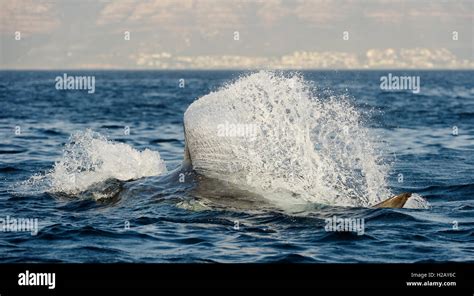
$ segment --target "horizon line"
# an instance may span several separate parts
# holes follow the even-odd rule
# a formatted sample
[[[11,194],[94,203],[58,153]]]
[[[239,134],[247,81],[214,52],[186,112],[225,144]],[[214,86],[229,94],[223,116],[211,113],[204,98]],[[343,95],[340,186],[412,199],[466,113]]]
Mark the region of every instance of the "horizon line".
[[[261,70],[270,71],[345,71],[385,71],[389,70],[396,71],[474,71],[474,68],[332,68],[303,68],[305,69],[287,68],[276,69],[254,68],[249,69],[241,68],[174,68],[162,69],[158,68],[154,69],[150,68],[60,68],[56,69],[50,68],[6,68],[4,69],[0,68],[0,72],[5,71],[168,71],[172,72],[179,71],[263,71]]]

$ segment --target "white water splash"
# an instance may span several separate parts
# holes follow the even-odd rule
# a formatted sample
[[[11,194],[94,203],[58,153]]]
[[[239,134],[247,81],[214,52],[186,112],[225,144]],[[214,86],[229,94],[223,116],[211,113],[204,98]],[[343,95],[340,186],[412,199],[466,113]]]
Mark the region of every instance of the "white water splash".
[[[404,206],[404,208],[415,209],[429,209],[431,208],[431,204],[426,201],[423,197],[418,194],[411,194],[413,195],[409,198]]]
[[[164,161],[160,157],[159,153],[151,150],[137,151],[127,144],[114,142],[108,140],[103,136],[96,132],[87,129],[85,132],[77,132],[71,136],[63,151],[63,155],[55,164],[52,170],[43,175],[36,175],[19,185],[20,192],[32,192],[36,191],[59,192],[69,194],[76,194],[86,190],[91,186],[109,179],[117,179],[123,181],[141,178],[143,177],[161,175],[167,171]]]
[[[287,77],[271,72],[262,71],[242,78],[218,91],[207,95],[194,102],[187,110],[184,117],[187,142],[194,169],[199,173],[212,178],[222,179],[236,184],[249,186],[266,197],[280,204],[294,204],[302,201],[344,206],[371,206],[393,195],[388,189],[386,180],[389,168],[383,161],[377,139],[368,128],[364,126],[361,113],[350,103],[347,97],[326,95],[321,98],[311,90],[311,86],[298,75]],[[223,125],[233,127],[254,125],[259,132],[250,134],[223,133],[219,130]]]

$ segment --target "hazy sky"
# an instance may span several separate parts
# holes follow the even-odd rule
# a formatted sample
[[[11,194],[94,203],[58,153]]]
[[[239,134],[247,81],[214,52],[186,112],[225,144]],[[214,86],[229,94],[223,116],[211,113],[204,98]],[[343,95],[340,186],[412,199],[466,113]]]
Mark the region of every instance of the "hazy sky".
[[[21,0],[0,0],[1,39],[0,68],[32,68],[49,69],[82,68],[135,68],[158,69],[181,68],[339,68],[474,68],[473,13],[474,1],[443,1],[439,0],[403,1],[370,0],[362,1],[321,1],[276,0],[256,1],[203,0]],[[125,31],[130,32],[130,40],[126,40]],[[21,32],[21,40],[15,40],[17,36]]]

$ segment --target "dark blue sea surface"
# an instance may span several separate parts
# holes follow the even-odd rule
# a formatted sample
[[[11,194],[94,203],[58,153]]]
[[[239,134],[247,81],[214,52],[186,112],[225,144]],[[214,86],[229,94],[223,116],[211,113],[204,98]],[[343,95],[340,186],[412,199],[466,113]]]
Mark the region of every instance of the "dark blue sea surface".
[[[245,72],[211,71],[0,71],[0,218],[38,218],[39,231],[36,235],[26,232],[0,231],[0,262],[316,262],[421,262],[474,261],[474,71],[302,71],[304,78],[319,88],[350,96],[359,110],[370,110],[369,127],[379,133],[392,149],[386,156],[393,162],[388,181],[393,193],[410,192],[419,194],[431,203],[430,209],[393,209],[341,208],[315,205],[301,213],[291,213],[275,208],[252,206],[236,206],[226,203],[207,208],[193,207],[193,199],[200,200],[191,183],[174,182],[168,174],[109,184],[116,192],[111,199],[98,201],[88,198],[57,194],[31,187],[28,192],[17,193],[22,183],[36,174],[48,172],[60,158],[71,134],[89,129],[139,150],[148,149],[159,152],[170,172],[180,167],[184,151],[183,115],[188,106],[198,98],[245,74]],[[380,77],[388,74],[420,76],[421,90],[417,94],[409,90],[385,91],[380,89]],[[95,79],[95,94],[82,90],[65,91],[55,89],[55,78],[66,73],[70,75],[93,75]],[[334,216],[365,218],[365,230],[363,235],[351,232],[326,232],[325,218]],[[128,125],[131,134],[123,133]],[[180,79],[184,79],[184,87],[180,88]]]

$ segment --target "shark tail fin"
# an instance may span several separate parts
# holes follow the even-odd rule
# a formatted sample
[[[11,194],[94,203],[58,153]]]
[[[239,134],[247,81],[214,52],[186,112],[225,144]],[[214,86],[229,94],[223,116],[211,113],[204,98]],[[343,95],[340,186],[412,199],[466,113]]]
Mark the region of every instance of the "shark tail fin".
[[[396,196],[392,197],[373,206],[373,208],[402,208],[410,197],[411,197],[411,193],[403,193]]]

